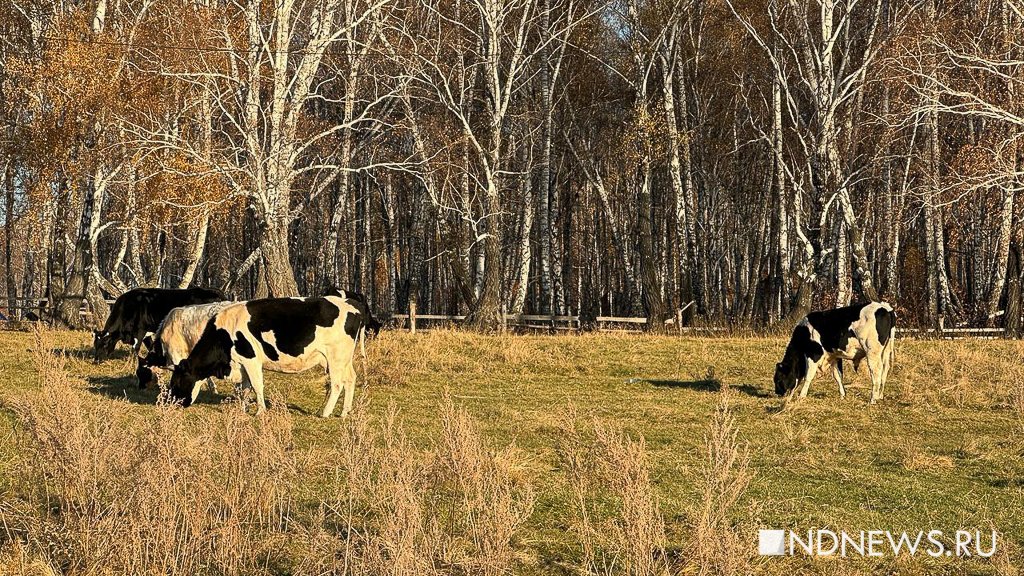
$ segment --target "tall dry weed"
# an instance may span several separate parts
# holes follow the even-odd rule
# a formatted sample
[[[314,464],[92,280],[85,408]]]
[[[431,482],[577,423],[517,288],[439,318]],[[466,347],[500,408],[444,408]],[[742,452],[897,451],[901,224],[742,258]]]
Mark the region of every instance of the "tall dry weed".
[[[322,502],[318,524],[309,531],[309,541],[313,547],[304,556],[300,574],[329,574],[351,569],[360,574],[410,576],[450,573],[493,575],[512,573],[518,558],[518,536],[533,510],[535,494],[520,451],[511,446],[496,450],[488,447],[473,418],[445,397],[439,408],[441,431],[435,444],[427,449],[418,449],[406,438],[397,412],[392,406],[381,424],[375,425],[359,413],[349,422],[339,455],[344,463],[334,469],[333,498]]]
[[[199,431],[190,426],[181,410],[155,406],[152,417],[140,418],[126,402],[106,400],[83,392],[84,385],[69,374],[64,357],[47,353],[46,334],[39,331],[35,351],[39,388],[12,403],[23,427],[23,450],[26,455],[17,512],[2,510],[7,539],[28,550],[37,560],[66,574],[136,574],[259,573],[274,554],[275,535],[281,531],[290,506],[288,494],[295,474],[290,418],[285,410],[254,420],[235,410],[224,410]]]
[[[752,479],[747,448],[739,443],[737,426],[730,406],[729,391],[726,387],[720,394],[720,401],[714,413],[705,438],[705,460],[701,471],[702,491],[702,504],[698,512],[692,541],[688,551],[700,574],[723,576],[747,574],[750,570],[751,553],[748,544],[743,542],[730,517],[735,510],[740,498]]]
[[[655,489],[650,477],[650,467],[644,438],[635,439],[620,429],[599,421],[594,421],[593,438],[585,437],[579,426],[575,412],[571,410],[565,420],[559,452],[568,477],[574,505],[574,531],[579,535],[583,569],[590,574],[625,574],[642,576],[670,574],[669,562],[665,552],[666,543],[665,526]]]

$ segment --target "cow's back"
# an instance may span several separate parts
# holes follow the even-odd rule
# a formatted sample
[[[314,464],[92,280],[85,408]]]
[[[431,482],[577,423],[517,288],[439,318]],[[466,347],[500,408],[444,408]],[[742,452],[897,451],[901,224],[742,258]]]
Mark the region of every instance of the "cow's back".
[[[205,288],[173,289],[149,288],[139,288],[128,291],[117,298],[105,325],[104,332],[117,336],[123,340],[133,337],[141,338],[147,332],[156,332],[162,322],[173,309],[185,306],[210,303],[226,300],[226,296],[221,291]]]
[[[896,323],[896,315],[891,306],[886,303],[882,303],[874,312],[875,326],[877,333],[879,343],[885,346],[892,337]]]
[[[171,363],[175,364],[186,357],[196,345],[200,339],[208,322],[224,309],[238,303],[225,301],[212,303],[191,305],[175,308],[170,311],[161,323],[157,333],[158,338]]]

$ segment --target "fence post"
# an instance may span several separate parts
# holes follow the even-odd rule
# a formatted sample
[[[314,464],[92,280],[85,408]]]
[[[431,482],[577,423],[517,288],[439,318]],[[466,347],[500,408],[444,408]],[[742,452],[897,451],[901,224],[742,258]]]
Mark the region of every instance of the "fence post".
[[[415,334],[416,330],[416,316],[417,306],[416,299],[412,296],[409,300],[409,321],[410,325],[409,330],[411,334]]]

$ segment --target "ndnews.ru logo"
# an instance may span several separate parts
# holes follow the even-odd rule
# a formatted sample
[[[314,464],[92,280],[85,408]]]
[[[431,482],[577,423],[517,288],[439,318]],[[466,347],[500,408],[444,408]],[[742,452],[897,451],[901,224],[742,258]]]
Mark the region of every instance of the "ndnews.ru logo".
[[[932,557],[990,557],[996,553],[998,535],[996,531],[990,532],[962,530],[955,531],[950,538],[940,530],[895,533],[881,530],[870,530],[850,533],[843,531],[837,532],[825,529],[812,529],[805,532],[786,530],[759,530],[759,554],[767,556],[801,555],[808,556],[853,556],[876,557],[925,554]]]

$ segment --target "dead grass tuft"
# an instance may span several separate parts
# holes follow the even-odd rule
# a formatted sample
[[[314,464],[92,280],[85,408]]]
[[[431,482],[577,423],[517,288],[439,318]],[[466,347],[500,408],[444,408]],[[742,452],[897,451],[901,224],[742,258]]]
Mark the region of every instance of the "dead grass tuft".
[[[912,471],[923,471],[946,470],[954,468],[955,464],[953,458],[946,456],[933,454],[926,449],[915,442],[905,441],[901,441],[898,445],[897,450],[900,455],[900,462],[905,469]],[[965,446],[966,449],[970,451],[971,447]]]
[[[582,553],[582,568],[589,573],[600,574],[620,573],[643,576],[669,574],[669,563],[665,553],[666,540],[664,523],[655,489],[650,477],[650,469],[645,442],[642,437],[635,439],[620,429],[598,421],[594,422],[593,439],[585,439],[579,427],[575,413],[571,411],[564,421],[560,456],[568,474],[575,507],[574,523]]]
[[[746,446],[742,446],[738,440],[738,430],[730,405],[730,392],[726,389],[720,395],[720,402],[714,413],[705,438],[706,459],[702,471],[702,505],[698,514],[690,551],[700,574],[728,575],[749,573],[751,554],[749,543],[742,541],[730,517],[753,475],[749,467],[749,456]]]
[[[0,572],[6,574],[258,574],[284,571],[298,575],[340,573],[415,575],[457,572],[487,576],[510,573],[518,559],[518,533],[531,514],[536,496],[521,453],[513,445],[493,451],[468,413],[445,398],[440,406],[441,435],[427,450],[408,441],[395,409],[377,426],[359,409],[343,423],[335,446],[315,452],[295,449],[292,418],[288,410],[271,410],[256,418],[228,405],[199,421],[175,406],[156,406],[151,417],[142,418],[125,403],[91,395],[65,370],[65,358],[49,355],[45,333],[39,333],[36,349],[39,387],[10,403],[23,429],[18,440],[27,464],[15,480],[19,497],[0,506]],[[312,486],[322,487],[315,495],[304,494]]]

